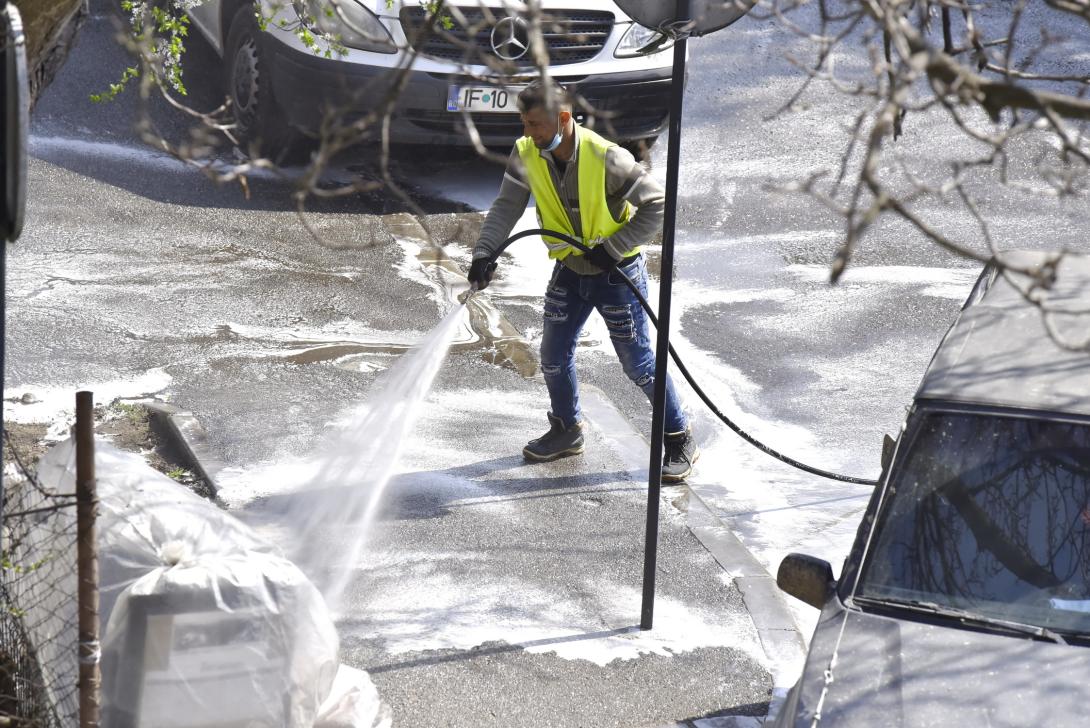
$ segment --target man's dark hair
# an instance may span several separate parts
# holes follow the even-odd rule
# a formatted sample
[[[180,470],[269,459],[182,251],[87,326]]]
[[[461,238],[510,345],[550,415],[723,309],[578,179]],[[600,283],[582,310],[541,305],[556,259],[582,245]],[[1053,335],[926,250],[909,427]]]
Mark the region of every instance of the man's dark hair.
[[[517,103],[520,113],[527,113],[534,108],[554,109],[558,111],[571,111],[572,107],[569,94],[564,87],[553,81],[544,82],[536,79],[518,94]]]

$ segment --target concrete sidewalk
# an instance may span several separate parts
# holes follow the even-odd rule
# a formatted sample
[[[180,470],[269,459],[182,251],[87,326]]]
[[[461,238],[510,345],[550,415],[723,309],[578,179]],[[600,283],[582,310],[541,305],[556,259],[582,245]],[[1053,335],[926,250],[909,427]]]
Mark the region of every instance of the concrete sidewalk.
[[[478,352],[451,353],[387,491],[364,559],[355,565],[339,624],[344,662],[369,671],[399,726],[660,726],[693,721],[715,726],[756,725],[773,696],[774,676],[800,656],[802,643],[771,579],[733,536],[684,486],[664,488],[659,543],[654,630],[639,631],[646,506],[646,442],[597,389],[585,387],[585,409],[590,424],[586,454],[553,463],[526,465],[519,454],[525,441],[545,429],[543,384],[482,361]],[[276,494],[255,498],[228,485],[219,492],[235,513],[283,543],[296,536],[285,531]],[[182,412],[166,418],[213,482],[223,467],[202,444],[199,424]],[[331,530],[305,536],[320,539],[334,569],[345,534]],[[740,722],[721,716],[753,716]]]

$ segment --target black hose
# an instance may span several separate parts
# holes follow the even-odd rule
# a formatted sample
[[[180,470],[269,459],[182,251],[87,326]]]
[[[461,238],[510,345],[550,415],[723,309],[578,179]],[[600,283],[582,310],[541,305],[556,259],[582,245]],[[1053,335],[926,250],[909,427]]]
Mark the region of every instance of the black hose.
[[[719,419],[744,440],[763,452],[785,463],[803,471],[825,478],[859,485],[876,486],[877,481],[835,473],[808,465],[781,453],[754,438],[723,413],[696,382],[670,343],[669,353],[682,375],[703,402]],[[520,239],[531,236],[546,236],[562,240],[585,253],[589,252],[589,248],[573,238],[561,232],[536,228],[519,232],[507,238],[493,256],[493,260],[510,245]],[[632,280],[619,269],[617,271],[637,298],[651,322],[657,327],[658,321],[649,303]]]

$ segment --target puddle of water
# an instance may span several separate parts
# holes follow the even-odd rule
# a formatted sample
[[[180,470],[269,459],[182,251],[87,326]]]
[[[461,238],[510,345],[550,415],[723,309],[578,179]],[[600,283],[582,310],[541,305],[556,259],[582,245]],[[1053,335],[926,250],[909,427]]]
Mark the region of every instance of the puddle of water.
[[[524,338],[521,332],[506,320],[489,300],[482,296],[474,296],[467,301],[466,305],[469,312],[472,329],[489,348],[484,353],[485,360],[501,366],[509,366],[517,371],[522,377],[531,378],[537,375],[538,367],[537,358],[533,349]]]
[[[342,344],[331,344],[310,349],[285,357],[285,361],[296,364],[309,364],[340,359],[354,355],[366,353],[393,354],[404,352],[407,348],[394,345]]]
[[[380,377],[364,402],[348,414],[342,426],[320,446],[312,461],[313,476],[282,501],[279,516],[295,537],[293,559],[320,588],[331,610],[338,614],[343,590],[357,567],[378,505],[396,465],[403,441],[413,426],[464,315],[464,306],[456,306],[418,345],[401,357]],[[330,553],[330,543],[336,543],[336,554]]]
[[[468,339],[455,342],[455,350],[478,349],[485,347],[482,358],[491,364],[512,368],[525,378],[537,377],[538,365],[536,353],[519,330],[509,323],[487,296],[474,296],[464,299],[467,293],[465,271],[438,246],[431,244],[419,247],[414,256],[430,281],[440,289],[446,299],[463,301],[468,311]],[[394,220],[388,215],[387,226],[398,225],[396,232],[406,236],[413,225],[418,229],[417,238],[426,238],[428,233],[412,218]]]

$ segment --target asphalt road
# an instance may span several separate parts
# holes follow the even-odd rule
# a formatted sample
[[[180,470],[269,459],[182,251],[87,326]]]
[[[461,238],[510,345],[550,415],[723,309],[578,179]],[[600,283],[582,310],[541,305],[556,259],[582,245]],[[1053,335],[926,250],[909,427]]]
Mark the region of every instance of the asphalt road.
[[[164,399],[195,414],[224,470],[218,474],[221,502],[290,550],[276,489],[290,483],[292,469],[317,449],[343,411],[362,402],[379,375],[431,329],[452,303],[450,284],[467,261],[480,216],[464,213],[467,204],[401,178],[430,217],[414,218],[387,196],[372,195],[312,206],[308,219],[323,232],[320,243],[309,236],[292,210],[290,180],[262,176],[251,181],[249,200],[235,187],[216,188],[197,172],[142,146],[131,130],[132,99],[96,106],[86,98],[126,62],[111,42],[111,17],[97,11],[65,70],[34,112],[28,226],[9,256],[8,393],[7,417],[62,423],[73,389],[91,389],[100,403],[117,397]],[[554,466],[524,467],[517,452],[544,428],[544,388],[534,374],[532,348],[485,323],[462,326],[433,396],[381,511],[366,565],[357,565],[338,624],[346,663],[368,669],[400,725],[659,725],[716,715],[762,715],[774,681],[739,591],[685,526],[682,511],[667,507],[659,553],[658,621],[652,633],[638,632],[645,499],[639,467],[619,459],[614,432],[592,432],[589,456]],[[478,188],[498,185],[499,170],[459,152],[400,160],[402,170],[454,169]],[[325,544],[332,564],[345,549],[335,528],[302,536]],[[152,112],[165,136],[184,137],[184,125],[158,108]],[[214,76],[211,61],[195,43],[191,77]],[[364,149],[333,174],[367,163]],[[440,256],[423,239],[445,243]],[[628,388],[617,371],[610,382]]]
[[[117,78],[128,61],[112,41],[113,22],[104,2],[95,2],[76,51],[33,115],[28,219],[24,236],[8,253],[7,396],[31,395],[28,405],[7,404],[6,416],[51,420],[74,387],[91,387],[102,398],[156,396],[193,411],[208,432],[213,451],[236,472],[273,467],[285,456],[310,452],[344,403],[361,400],[378,373],[428,331],[446,309],[453,268],[466,265],[478,217],[466,211],[485,206],[502,173],[497,167],[455,150],[399,150],[394,168],[398,182],[431,217],[405,220],[406,204],[380,192],[310,204],[310,219],[323,233],[321,243],[310,237],[291,210],[291,177],[257,176],[247,198],[238,186],[215,187],[201,174],[141,145],[132,129],[135,105],[130,93],[101,106],[87,98]],[[783,52],[800,49],[793,37],[772,21],[748,17],[726,31],[693,41],[683,129],[675,313],[677,343],[717,401],[772,444],[823,466],[874,476],[882,434],[896,431],[931,352],[960,306],[980,266],[943,251],[903,223],[884,219],[865,240],[842,284],[832,288],[824,278],[844,225],[814,201],[776,188],[838,163],[860,101],[814,86],[793,113],[772,116],[803,79]],[[740,444],[691,401],[705,456],[693,485],[771,571],[786,550],[810,550],[838,565],[869,492],[796,474]],[[544,423],[544,388],[532,379],[532,355],[540,329],[541,252],[526,243],[502,262],[491,300],[516,332],[462,331],[454,348],[459,378],[440,383],[468,404],[460,427],[473,428],[473,410],[513,395],[533,412],[504,443],[512,453]],[[1085,205],[999,185],[982,175],[971,182],[999,246],[1087,250],[1090,215]],[[637,430],[646,431],[649,409],[592,328],[580,356],[582,380],[603,390]],[[939,114],[910,114],[899,153],[919,170],[932,173],[967,148]],[[218,105],[220,73],[212,50],[194,36],[186,62],[192,104],[203,111]],[[961,206],[945,200],[920,206],[936,226],[980,246],[973,220]],[[767,687],[763,668],[735,654],[733,705],[759,705]],[[1013,178],[1032,181],[1041,140],[1029,137],[1012,151]],[[375,152],[365,148],[338,162],[327,184],[342,185],[352,171],[368,172]],[[364,666],[385,665],[374,634],[346,641]],[[167,138],[184,139],[186,122],[157,104],[151,116]],[[434,644],[430,669],[460,681],[459,663]],[[495,650],[495,660],[520,662],[519,670],[536,671],[539,656]],[[420,223],[445,252],[437,265],[432,247],[402,233]],[[408,514],[405,543],[427,538],[425,516]],[[651,169],[664,178],[666,143],[655,146]],[[859,73],[859,56],[844,52],[840,68]],[[635,504],[620,499],[618,517],[634,519]],[[462,697],[450,695],[452,711],[466,707]],[[528,351],[531,368],[517,372]],[[673,717],[692,717],[686,704]]]
[[[814,465],[873,479],[878,473],[883,434],[896,434],[934,349],[954,319],[982,265],[954,256],[896,217],[882,217],[861,242],[840,285],[828,285],[828,269],[846,228],[844,222],[805,194],[780,191],[824,169],[834,176],[850,146],[850,129],[866,100],[831,91],[829,84],[813,83],[790,113],[777,113],[804,80],[788,55],[806,64],[815,54],[775,20],[749,16],[720,33],[692,41],[681,148],[675,300],[677,336],[711,393],[741,424],[773,446]],[[693,484],[771,571],[788,551],[805,551],[828,559],[838,572],[870,490],[808,476],[769,460],[711,421],[689,395],[704,435],[706,458]],[[1045,135],[1030,133],[1008,145],[1007,185],[996,170],[967,174],[965,180],[997,248],[1089,250],[1090,210],[1082,198],[1051,195],[1040,180],[1053,148]],[[980,157],[981,146],[968,140],[941,109],[909,113],[881,173],[898,191],[909,192],[908,174],[934,185],[948,173],[952,160]],[[1054,36],[1040,58],[1049,72],[1068,73],[1085,64],[1089,49],[1079,21],[1062,21],[1037,5],[1025,16],[1023,53],[1045,28]],[[955,194],[917,199],[911,208],[932,226],[967,247],[986,254],[987,247],[976,220]],[[870,71],[860,42],[833,53],[839,78],[844,83]],[[998,3],[978,16],[984,35],[999,38],[1008,5]],[[666,150],[659,144],[652,159],[657,174],[662,174]],[[800,607],[800,622],[813,619],[813,610]],[[849,171],[859,165],[859,154],[849,157]]]

